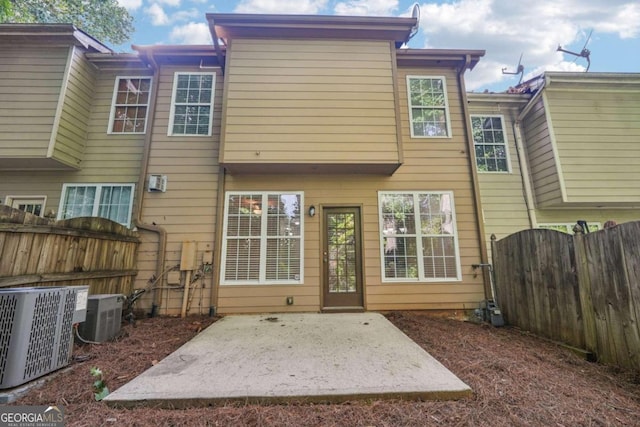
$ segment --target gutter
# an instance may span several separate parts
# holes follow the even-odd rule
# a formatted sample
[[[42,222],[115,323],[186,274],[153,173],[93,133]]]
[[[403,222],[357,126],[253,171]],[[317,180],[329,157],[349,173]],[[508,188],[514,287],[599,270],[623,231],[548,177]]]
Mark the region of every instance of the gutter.
[[[142,49],[138,46],[132,44],[132,48],[142,55],[153,71],[151,93],[149,103],[149,109],[147,113],[148,120],[147,124],[148,130],[145,134],[143,153],[143,157],[141,163],[140,174],[138,179],[135,209],[136,214],[133,221],[134,225],[140,229],[158,234],[158,242],[155,274],[155,278],[159,279],[165,274],[165,257],[167,238],[167,232],[163,227],[153,224],[147,224],[142,221],[142,211],[144,192],[148,170],[153,130],[153,122],[155,119],[155,114],[159,85],[159,68],[157,63],[153,57],[153,53],[149,51],[142,53]],[[156,315],[160,306],[162,298],[162,286],[152,288],[153,298],[153,302],[151,312],[152,317]]]
[[[464,80],[464,74],[471,64],[471,54],[466,54],[457,73],[460,92],[460,101],[462,106],[465,126],[469,164],[472,180],[472,184],[473,204],[476,215],[477,223],[477,232],[480,245],[480,264],[488,264],[488,257],[481,202],[478,176],[473,154],[475,150],[472,136],[473,134],[469,118],[470,116]],[[483,287],[485,300],[489,300],[489,294],[486,283],[490,283],[490,277],[488,277],[486,268],[483,271]]]

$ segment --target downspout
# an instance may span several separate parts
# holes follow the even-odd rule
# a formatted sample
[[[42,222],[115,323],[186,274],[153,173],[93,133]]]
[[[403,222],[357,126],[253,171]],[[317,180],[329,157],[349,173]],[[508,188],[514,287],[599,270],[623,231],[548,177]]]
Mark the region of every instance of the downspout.
[[[534,96],[529,101],[523,109],[518,115],[513,124],[517,155],[520,166],[520,170],[524,191],[526,205],[530,228],[537,228],[537,219],[535,209],[535,205],[527,159],[522,136],[522,122],[524,118],[529,112],[541,95],[546,83],[546,78]]]
[[[142,211],[144,192],[149,163],[154,121],[159,83],[159,68],[157,63],[153,57],[153,52],[149,51],[143,53],[146,60],[153,70],[151,93],[149,103],[149,108],[147,116],[152,123],[147,122],[148,130],[145,134],[143,153],[137,187],[135,210],[136,214],[133,222],[136,228],[158,234],[158,239],[155,278],[160,279],[164,273],[167,236],[167,232],[163,227],[152,224],[147,224],[142,221]],[[161,303],[162,293],[162,286],[156,286],[152,289],[153,297],[153,301],[151,311],[151,316],[156,316]],[[131,47],[140,53],[140,48],[134,45]]]
[[[470,68],[471,56],[467,54],[458,71],[458,82],[460,89],[460,101],[462,106],[465,125],[469,166],[472,178],[473,198],[474,208],[476,213],[478,238],[480,243],[480,264],[488,264],[488,256],[486,244],[486,239],[484,227],[484,221],[482,211],[478,176],[473,154],[475,149],[472,136],[473,134],[469,118],[470,116],[464,80],[464,74],[467,69]],[[489,299],[490,294],[486,284],[489,283],[489,279],[486,268],[483,271],[483,285],[485,301]]]
[[[212,283],[210,295],[210,301],[209,316],[213,316],[217,314],[218,300],[218,294],[220,283],[220,267],[222,260],[220,255],[221,253],[223,221],[219,220],[224,217],[225,189],[225,182],[226,172],[224,167],[219,165],[217,204],[214,223],[214,253],[218,254],[215,259],[219,262],[214,262],[214,266],[212,272]]]

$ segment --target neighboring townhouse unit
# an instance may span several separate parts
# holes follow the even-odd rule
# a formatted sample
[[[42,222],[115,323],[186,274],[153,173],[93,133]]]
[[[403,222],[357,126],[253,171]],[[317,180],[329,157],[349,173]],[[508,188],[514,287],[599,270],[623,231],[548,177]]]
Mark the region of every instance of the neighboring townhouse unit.
[[[51,80],[48,63],[55,44],[62,53],[57,58],[60,77],[46,87],[52,108],[45,114],[50,122],[39,137],[50,143],[62,123],[72,80],[85,82],[83,105],[75,105],[80,122],[73,134],[82,146],[73,161],[57,159],[45,143],[37,163],[25,149],[37,136],[24,126],[16,126],[13,151],[0,151],[0,196],[6,203],[38,214],[58,217],[104,216],[141,231],[137,287],[151,290],[145,303],[161,314],[216,311],[222,313],[300,311],[422,309],[473,310],[486,298],[483,275],[471,266],[487,261],[469,115],[463,75],[477,63],[484,51],[403,48],[416,26],[415,18],[207,14],[213,46],[134,46],[135,54],[115,54],[93,40],[100,49],[77,45],[87,35],[67,25],[65,37],[34,37],[44,26],[24,27],[23,34],[13,36],[14,26],[0,25],[1,46],[30,47],[32,56],[1,57],[9,74],[26,79],[33,70],[32,61],[39,61],[37,82]],[[15,107],[0,110],[1,119],[34,108],[29,102],[46,96],[1,87],[2,96],[11,97]],[[82,70],[68,65],[76,53]],[[38,196],[47,200],[38,210],[33,206]]]
[[[509,93],[469,93],[468,97],[482,200],[486,235],[495,234],[499,238],[524,229],[540,227],[570,232],[577,220],[585,220],[591,230],[602,228],[606,221],[624,222],[640,220],[640,74],[548,72],[525,83]]]

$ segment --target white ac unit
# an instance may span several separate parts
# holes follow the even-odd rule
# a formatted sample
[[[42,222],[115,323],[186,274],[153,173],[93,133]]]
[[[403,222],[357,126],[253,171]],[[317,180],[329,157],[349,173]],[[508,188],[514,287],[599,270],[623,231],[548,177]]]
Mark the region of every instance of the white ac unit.
[[[121,325],[124,295],[118,294],[96,294],[88,297],[86,320],[79,325],[78,331],[81,337],[86,340],[98,342],[103,342],[113,338],[119,333]]]
[[[73,347],[73,324],[84,321],[86,313],[86,304],[88,292],[88,286],[62,287],[6,288],[0,290],[0,389],[15,387],[31,380],[68,365],[71,358]]]
[[[148,187],[148,192],[166,192],[167,184],[167,175],[157,175],[153,174],[149,176]]]

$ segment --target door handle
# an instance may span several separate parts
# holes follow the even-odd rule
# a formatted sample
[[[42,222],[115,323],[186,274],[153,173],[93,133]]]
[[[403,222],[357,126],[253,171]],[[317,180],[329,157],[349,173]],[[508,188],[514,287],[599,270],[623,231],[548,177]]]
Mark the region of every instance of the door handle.
[[[328,258],[327,254],[328,255],[326,251],[324,252],[323,253],[323,262],[326,263],[328,262]]]

